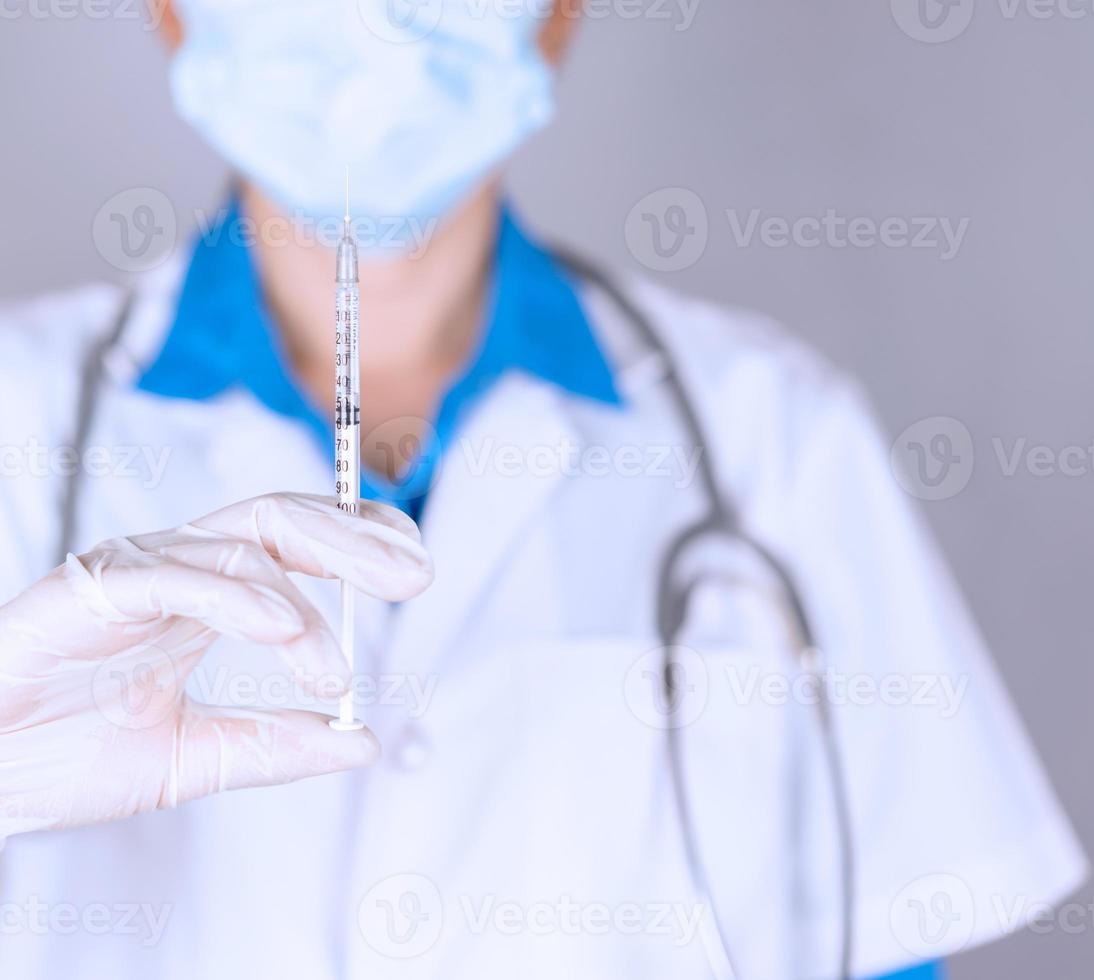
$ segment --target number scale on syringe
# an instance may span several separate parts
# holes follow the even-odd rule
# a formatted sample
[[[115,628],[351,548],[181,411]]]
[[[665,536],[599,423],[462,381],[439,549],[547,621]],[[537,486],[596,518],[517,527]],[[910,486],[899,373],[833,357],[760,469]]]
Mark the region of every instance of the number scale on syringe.
[[[336,484],[335,488],[340,508],[349,513],[357,513],[360,478],[360,393],[359,370],[359,293],[357,285],[338,283],[336,295],[336,385],[335,392]]]

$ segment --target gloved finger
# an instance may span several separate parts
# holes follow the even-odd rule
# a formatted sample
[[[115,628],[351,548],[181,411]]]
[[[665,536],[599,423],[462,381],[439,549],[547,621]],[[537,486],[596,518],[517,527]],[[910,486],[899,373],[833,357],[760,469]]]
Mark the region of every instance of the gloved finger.
[[[367,766],[379,757],[379,742],[368,729],[357,732],[336,732],[329,727],[329,715],[295,710],[265,711],[250,709],[229,709],[186,701],[178,722],[174,759],[162,796],[165,806],[173,806],[223,790],[283,784],[304,778]]]
[[[263,586],[282,596],[295,609],[302,623],[302,630],[298,636],[276,646],[275,651],[294,672],[294,679],[307,693],[312,693],[321,677],[329,694],[334,697],[348,686],[351,674],[339,644],[325,618],[303,594],[286,572],[267,552],[253,542],[220,538],[196,538],[180,536],[159,547],[158,553],[175,562]]]
[[[255,542],[288,570],[318,577],[343,578],[362,591],[387,601],[400,601],[415,596],[432,581],[432,562],[410,520],[392,509],[373,504],[363,505],[358,516],[341,511],[332,498],[298,494],[276,493],[233,504],[180,528],[180,532],[195,534],[212,533]]]
[[[305,618],[291,600],[269,584],[247,580],[142,551],[126,540],[104,550],[77,558],[70,555],[64,566],[66,577],[79,603],[104,623],[129,624],[178,618],[198,620],[216,632],[265,644],[286,643],[301,635],[306,627]]]
[[[357,506],[357,516],[386,525],[410,537],[417,542],[421,542],[421,534],[417,524],[405,513],[394,506],[371,500],[359,500]],[[337,503],[335,498],[328,498],[315,494],[315,499]]]

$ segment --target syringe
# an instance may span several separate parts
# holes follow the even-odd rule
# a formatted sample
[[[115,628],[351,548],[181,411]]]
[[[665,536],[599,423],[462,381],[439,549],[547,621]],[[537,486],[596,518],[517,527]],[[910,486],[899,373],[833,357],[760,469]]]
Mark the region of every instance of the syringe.
[[[359,295],[358,254],[349,216],[349,176],[347,167],[346,182],[346,204],[342,237],[337,247],[336,264],[336,312],[335,316],[336,350],[335,406],[336,492],[340,509],[351,514],[357,514],[360,488],[360,432]],[[354,669],[354,632],[355,592],[351,584],[343,580],[341,584],[341,640],[343,652],[352,673]],[[340,698],[338,719],[331,719],[330,726],[339,731],[360,730],[365,726],[355,718],[352,693],[348,692]]]

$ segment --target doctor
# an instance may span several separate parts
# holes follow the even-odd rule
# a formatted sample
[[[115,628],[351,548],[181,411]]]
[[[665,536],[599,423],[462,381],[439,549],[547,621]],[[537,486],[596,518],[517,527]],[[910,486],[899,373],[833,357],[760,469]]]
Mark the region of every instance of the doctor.
[[[952,583],[888,469],[887,454],[856,386],[774,325],[629,280],[620,288],[540,247],[499,200],[497,167],[551,112],[552,75],[575,21],[574,4],[430,2],[394,15],[382,2],[177,0],[164,19],[177,107],[237,169],[238,181],[221,216],[190,251],[127,290],[97,285],[7,309],[0,317],[5,472],[0,510],[0,813],[0,975],[13,978],[108,978],[796,977],[873,976],[916,967],[1007,932],[1081,883],[1086,864]],[[370,505],[351,518],[331,503],[332,255],[320,242],[267,230],[339,215],[344,162],[349,161],[363,247],[362,428]],[[337,622],[336,577],[358,586],[363,633],[351,673],[326,622]],[[338,734],[325,724],[335,699],[348,688],[372,731]]]

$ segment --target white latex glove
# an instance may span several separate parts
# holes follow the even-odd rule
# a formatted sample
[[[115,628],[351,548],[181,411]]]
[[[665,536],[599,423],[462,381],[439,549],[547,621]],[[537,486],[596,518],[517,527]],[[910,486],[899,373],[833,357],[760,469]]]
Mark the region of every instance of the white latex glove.
[[[432,568],[413,521],[392,508],[363,502],[358,517],[345,514],[328,498],[290,494],[273,494],[238,503],[174,530],[106,541],[85,555],[74,556],[0,609],[0,841],[16,832],[107,821],[180,803],[227,789],[275,784],[370,764],[379,752],[372,732],[333,732],[325,714],[298,711],[264,711],[204,706],[184,695],[186,679],[219,633],[262,643],[310,678],[334,676],[347,686],[351,674],[330,628],[285,573],[345,578],[363,592],[390,601],[409,599],[431,582]]]

